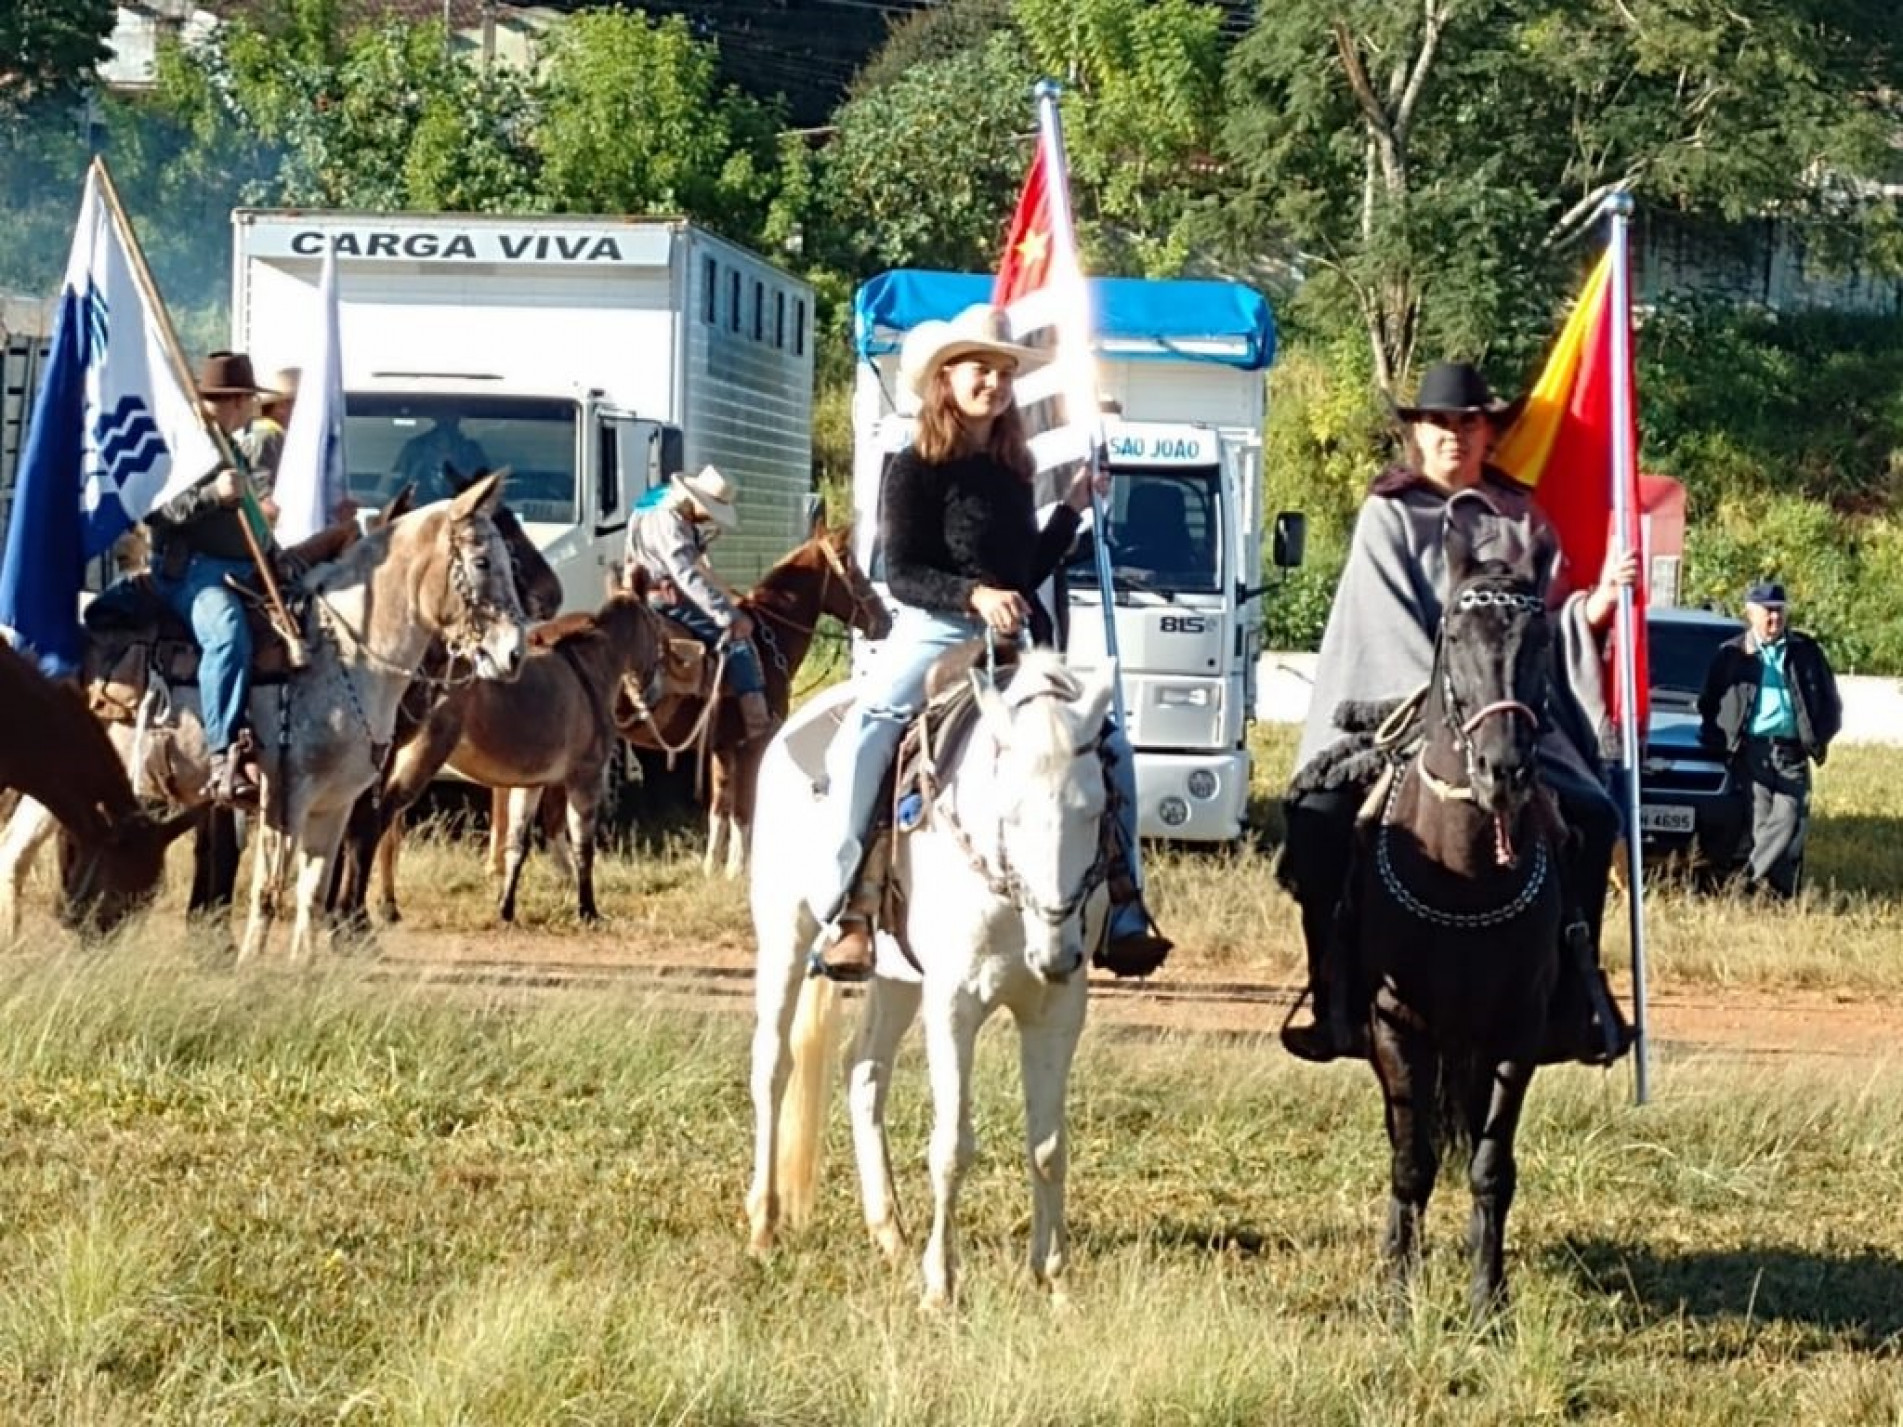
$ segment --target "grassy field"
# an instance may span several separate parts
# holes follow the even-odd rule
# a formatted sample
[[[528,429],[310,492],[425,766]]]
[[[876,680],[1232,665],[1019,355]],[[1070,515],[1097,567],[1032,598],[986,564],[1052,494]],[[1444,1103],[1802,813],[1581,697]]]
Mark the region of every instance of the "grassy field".
[[[1015,1059],[1007,1031],[981,1044],[977,1163],[965,1197],[965,1303],[950,1319],[920,1318],[915,1269],[886,1270],[859,1229],[842,1116],[835,1114],[819,1222],[763,1264],[747,1259],[740,1222],[749,1141],[744,1020],[620,990],[443,992],[358,959],[232,970],[205,935],[181,930],[175,885],[164,908],[111,945],[79,948],[39,917],[0,964],[0,1421],[26,1423],[774,1424],[1759,1423],[1903,1424],[1903,1058],[1678,1056],[1661,1068],[1655,1104],[1631,1108],[1624,1077],[1570,1068],[1541,1074],[1531,1097],[1511,1246],[1517,1305],[1495,1335],[1466,1329],[1458,1185],[1436,1202],[1425,1287],[1398,1330],[1389,1325],[1373,1261],[1386,1164],[1377,1093],[1363,1067],[1302,1067],[1262,1038],[1136,1035],[1101,1025],[1085,1038],[1072,1105],[1073,1306],[1058,1314],[1028,1289]],[[1665,988],[1831,988],[1850,998],[1903,1000],[1897,848],[1903,756],[1846,749],[1824,770],[1808,897],[1791,910],[1707,901],[1661,886],[1650,917],[1654,973]],[[1190,976],[1202,970],[1287,976],[1295,966],[1292,918],[1261,850],[1159,854],[1152,874]],[[744,909],[732,886],[702,882],[682,840],[664,840],[603,875],[609,937],[745,947]],[[488,891],[468,846],[424,841],[409,864],[410,924],[466,938],[488,927]],[[914,1225],[925,1206],[923,1077],[914,1043],[892,1106],[896,1165]],[[538,863],[523,919],[563,927],[568,895]],[[1265,788],[1288,746],[1264,740]]]

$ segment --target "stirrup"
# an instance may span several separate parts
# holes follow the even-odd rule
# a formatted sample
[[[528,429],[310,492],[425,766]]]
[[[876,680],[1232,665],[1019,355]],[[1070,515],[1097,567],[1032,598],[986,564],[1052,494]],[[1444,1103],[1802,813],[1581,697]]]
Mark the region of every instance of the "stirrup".
[[[859,984],[872,979],[875,967],[874,932],[870,919],[849,912],[840,922],[840,934],[824,946],[816,946],[810,951],[808,959],[809,975],[823,977],[842,984]],[[863,939],[863,955],[856,954],[836,961],[832,953],[850,941]]]

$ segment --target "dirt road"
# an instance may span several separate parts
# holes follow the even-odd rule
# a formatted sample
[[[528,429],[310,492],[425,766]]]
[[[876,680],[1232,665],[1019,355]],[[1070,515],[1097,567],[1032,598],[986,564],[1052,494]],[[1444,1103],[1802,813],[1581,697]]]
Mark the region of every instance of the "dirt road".
[[[635,943],[607,934],[519,931],[475,935],[393,928],[382,933],[383,973],[460,985],[547,989],[569,986],[625,985],[697,1003],[730,1006],[737,1015],[751,1011],[751,948],[696,939]],[[1881,1061],[1903,1054],[1903,1007],[1815,992],[1667,987],[1655,990],[1649,1001],[1649,1028],[1654,1052],[1661,1057],[1713,1054],[1751,1058]],[[1279,1026],[1298,988],[1270,981],[1242,979],[1173,966],[1146,983],[1126,983],[1099,975],[1092,983],[1092,1022],[1139,1033],[1176,1033],[1227,1036],[1270,1035]]]

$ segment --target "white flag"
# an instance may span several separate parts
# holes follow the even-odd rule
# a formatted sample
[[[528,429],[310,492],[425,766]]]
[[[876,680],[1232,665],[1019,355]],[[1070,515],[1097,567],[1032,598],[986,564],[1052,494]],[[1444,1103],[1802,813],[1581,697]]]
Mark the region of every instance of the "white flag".
[[[345,456],[345,403],[342,370],[336,259],[334,249],[326,249],[317,295],[321,308],[316,350],[302,370],[297,397],[279,461],[273,494],[280,511],[275,532],[281,544],[295,544],[327,526],[347,494],[347,466]]]

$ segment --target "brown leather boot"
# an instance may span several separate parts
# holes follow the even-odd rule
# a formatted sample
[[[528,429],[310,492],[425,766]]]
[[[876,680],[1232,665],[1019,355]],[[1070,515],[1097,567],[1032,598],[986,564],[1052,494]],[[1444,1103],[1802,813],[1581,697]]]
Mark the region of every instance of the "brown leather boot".
[[[739,704],[745,742],[759,742],[768,738],[776,725],[764,693],[754,691],[740,695]]]
[[[885,877],[890,855],[890,838],[887,833],[875,834],[845,908],[837,919],[838,935],[818,955],[818,970],[830,979],[847,983],[867,981],[874,973],[875,962],[873,933],[884,894]]]

